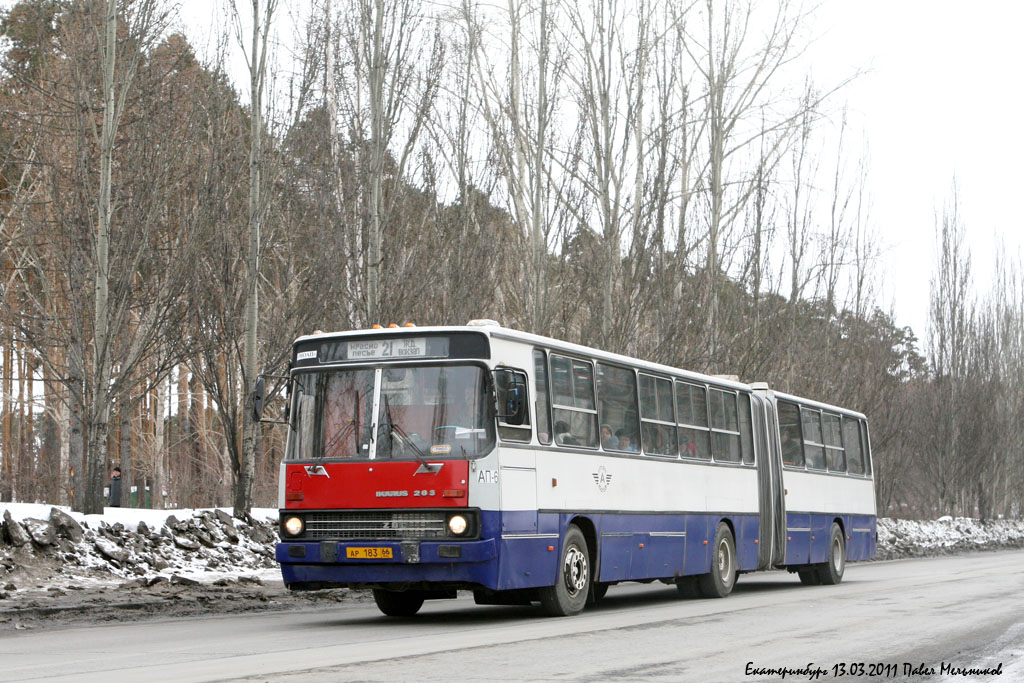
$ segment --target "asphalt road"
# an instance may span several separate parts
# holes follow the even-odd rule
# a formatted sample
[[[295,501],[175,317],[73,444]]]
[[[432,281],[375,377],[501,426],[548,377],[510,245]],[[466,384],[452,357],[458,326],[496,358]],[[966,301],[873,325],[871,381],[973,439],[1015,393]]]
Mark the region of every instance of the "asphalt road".
[[[855,680],[1024,681],[1024,550],[850,565],[842,585],[831,587],[805,587],[786,572],[743,575],[729,599],[680,599],[674,588],[659,584],[614,586],[600,605],[572,618],[549,618],[528,607],[477,607],[470,598],[429,602],[414,619],[392,619],[380,615],[373,604],[357,603],[300,611],[152,621],[6,633],[0,636],[0,681],[208,681],[212,680],[359,681],[777,681],[783,678],[764,669],[824,669],[824,675],[788,674],[784,680],[836,680],[834,665],[860,674]],[[960,676],[941,672],[942,663],[972,668],[1002,667],[1002,676]]]

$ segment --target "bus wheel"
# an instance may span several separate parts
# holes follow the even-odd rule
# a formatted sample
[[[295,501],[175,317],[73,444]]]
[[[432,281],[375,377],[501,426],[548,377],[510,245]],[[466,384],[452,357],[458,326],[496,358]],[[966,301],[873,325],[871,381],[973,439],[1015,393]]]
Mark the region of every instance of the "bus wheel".
[[[600,583],[594,580],[591,584],[590,593],[588,597],[587,604],[595,604],[601,601],[607,593],[609,587],[609,583]]]
[[[574,525],[570,525],[565,536],[555,585],[541,588],[539,592],[542,610],[550,616],[569,616],[579,613],[584,608],[589,594],[591,578],[588,549],[582,532]]]
[[[810,586],[816,585],[820,585],[821,583],[818,573],[816,569],[810,569],[804,570],[797,571],[802,584]]]
[[[839,525],[833,521],[830,534],[829,551],[828,561],[819,567],[817,573],[820,583],[827,585],[835,585],[841,582],[845,568],[845,537]]]
[[[727,524],[723,522],[718,525],[714,539],[711,572],[700,576],[698,581],[701,593],[705,598],[722,598],[728,596],[734,587],[737,568],[735,545],[732,534]]]
[[[397,617],[406,617],[415,615],[423,605],[424,599],[421,593],[413,591],[397,592],[380,589],[374,589],[373,594],[375,602],[382,613],[388,616]]]

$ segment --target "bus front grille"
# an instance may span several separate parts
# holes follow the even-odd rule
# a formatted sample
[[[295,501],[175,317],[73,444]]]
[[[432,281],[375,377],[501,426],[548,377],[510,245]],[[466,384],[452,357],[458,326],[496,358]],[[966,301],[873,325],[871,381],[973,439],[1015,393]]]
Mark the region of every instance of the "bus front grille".
[[[359,539],[421,539],[446,538],[451,535],[447,528],[445,511],[388,511],[382,512],[360,511],[330,511],[306,515],[304,536],[313,539],[329,539],[336,540]]]

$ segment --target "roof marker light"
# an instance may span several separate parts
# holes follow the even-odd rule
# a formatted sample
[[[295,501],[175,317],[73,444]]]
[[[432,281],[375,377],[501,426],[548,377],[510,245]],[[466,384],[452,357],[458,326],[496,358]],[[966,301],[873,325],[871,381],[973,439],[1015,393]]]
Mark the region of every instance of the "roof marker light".
[[[388,328],[397,328],[400,326],[396,323],[390,323],[388,326]]]
[[[371,327],[371,329],[382,329],[382,326],[378,323],[374,323]]]

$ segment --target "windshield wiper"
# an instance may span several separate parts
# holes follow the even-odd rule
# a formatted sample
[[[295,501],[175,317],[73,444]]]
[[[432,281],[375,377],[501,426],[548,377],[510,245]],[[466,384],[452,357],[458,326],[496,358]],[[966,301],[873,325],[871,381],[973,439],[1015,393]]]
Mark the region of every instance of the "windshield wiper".
[[[385,413],[387,420],[389,435],[399,437],[402,443],[410,447],[417,459],[423,467],[430,471],[435,471],[434,466],[427,462],[426,455],[415,442],[392,418],[388,397],[385,393],[384,398]]]

